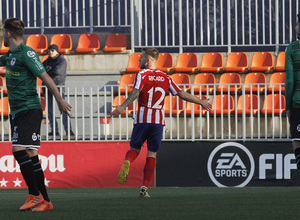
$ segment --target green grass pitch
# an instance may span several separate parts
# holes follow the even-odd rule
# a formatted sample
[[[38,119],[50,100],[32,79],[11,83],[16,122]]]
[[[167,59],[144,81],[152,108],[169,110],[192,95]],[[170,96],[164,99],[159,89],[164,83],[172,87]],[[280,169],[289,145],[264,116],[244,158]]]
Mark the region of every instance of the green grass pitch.
[[[27,190],[23,189],[0,189],[0,220],[26,219],[30,220],[37,219],[48,220],[46,219],[57,220],[61,219],[70,220],[103,219],[107,220],[136,219],[173,219],[180,219],[184,220],[197,219],[207,219],[211,220],[218,219],[237,219],[241,220],[250,219],[290,219],[299,219],[300,191],[300,187],[256,187],[234,188],[198,187],[158,187],[149,189],[150,198],[146,199],[139,198],[139,188],[93,188],[71,189],[49,189],[48,192],[54,206],[53,210],[49,212],[36,213],[31,211],[21,212],[17,209],[25,202]]]

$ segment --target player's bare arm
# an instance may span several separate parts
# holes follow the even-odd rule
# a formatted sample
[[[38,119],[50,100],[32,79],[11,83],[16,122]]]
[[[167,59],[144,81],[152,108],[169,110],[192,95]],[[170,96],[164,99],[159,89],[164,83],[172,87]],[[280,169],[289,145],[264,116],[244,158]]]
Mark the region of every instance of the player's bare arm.
[[[197,98],[189,93],[186,92],[182,90],[177,93],[177,94],[180,98],[186,101],[187,101],[201,105],[201,106],[207,110],[211,110],[212,106],[211,103],[207,102],[210,100],[208,99],[202,99],[202,100]]]
[[[60,94],[57,88],[57,87],[49,75],[45,72],[44,72],[38,77],[41,78],[44,83],[52,94],[53,94],[59,105],[59,108],[61,113],[64,112],[70,117],[72,116],[70,112],[71,112],[72,107],[70,106],[68,102],[65,101]]]
[[[138,96],[140,91],[137,89],[135,87],[129,95],[127,99],[120,105],[116,106],[111,106],[116,109],[111,113],[111,116],[115,117],[122,113],[126,107],[130,105]]]

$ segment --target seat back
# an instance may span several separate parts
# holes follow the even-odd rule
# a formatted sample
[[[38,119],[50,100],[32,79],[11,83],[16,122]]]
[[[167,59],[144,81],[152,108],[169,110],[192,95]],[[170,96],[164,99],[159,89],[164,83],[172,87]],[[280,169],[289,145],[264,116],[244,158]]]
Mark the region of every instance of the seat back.
[[[182,99],[181,99],[177,96],[167,95],[165,98],[164,107],[164,111],[166,115],[171,115],[169,114],[175,115],[179,114],[183,111],[184,105],[184,103]]]
[[[258,111],[258,96],[253,94],[246,94],[245,96],[241,95],[238,99],[237,108],[237,114],[241,115],[242,113],[243,115],[243,109],[245,110],[245,114],[251,114],[252,111],[252,114],[256,114]],[[243,103],[245,103],[245,107],[244,109]]]
[[[119,95],[121,96],[116,96],[113,101],[113,106],[121,105],[126,99],[126,96],[124,95]],[[122,112],[121,115],[126,115],[127,112],[129,116],[133,111],[133,103],[132,103],[125,109],[126,110]],[[115,108],[112,109],[112,110],[113,111]]]
[[[221,54],[219,53],[215,53],[216,52],[212,53],[207,53],[203,55],[201,65],[199,69],[200,72],[218,72],[223,69],[223,58]]]
[[[4,54],[9,51],[9,47],[4,46],[4,40],[2,39],[0,51],[0,54]]]
[[[46,115],[47,111],[46,113],[46,106],[45,97],[41,96],[40,99],[40,100],[42,107],[43,111],[43,115]]]
[[[284,86],[285,80],[285,72],[276,72],[272,74],[271,74],[269,82],[268,90],[266,91],[271,92],[280,92],[280,88],[281,90],[281,92],[285,92],[285,84]],[[283,85],[278,85],[281,84]]]
[[[67,53],[72,50],[72,39],[70,35],[68,34],[56,34],[52,36],[50,43],[50,45],[55,44],[58,46],[60,54],[61,53]]]
[[[196,104],[194,104],[194,115],[198,115],[202,114],[203,115],[208,111],[200,105]],[[189,102],[186,103],[186,108],[184,112],[188,115],[191,115],[192,113],[192,107],[193,103]],[[195,95],[196,98],[204,100],[207,99],[207,96],[203,95]]]
[[[156,68],[164,72],[169,73],[174,67],[173,58],[172,54],[168,53],[159,53],[159,55],[158,59],[156,63]]]
[[[241,89],[241,78],[239,74],[237,73],[223,73],[220,78],[219,81],[219,85],[217,91],[219,92],[223,91],[224,92],[228,92],[228,88],[229,88],[229,92],[233,92],[237,91]],[[229,85],[232,84],[234,85]]]
[[[100,42],[99,38],[97,34],[93,34],[89,33],[90,34],[84,34],[80,35],[78,42],[78,45],[75,51],[78,53],[86,53],[95,52],[99,50],[100,50]]]
[[[248,69],[248,57],[246,53],[240,52],[233,52],[229,54],[226,61],[225,70],[227,72],[242,72]]]
[[[175,69],[173,70],[176,72],[195,72],[198,68],[198,58],[196,54],[194,53],[182,53],[178,55]]]
[[[127,38],[125,34],[121,33],[112,33],[107,36],[106,41],[105,47],[103,49],[104,52],[122,52],[126,50],[127,50]]]
[[[248,73],[245,78],[244,83],[245,88],[245,92],[263,92],[265,88],[266,78],[265,74],[260,72],[251,72],[253,73]]]
[[[3,116],[9,116],[9,103],[7,95],[6,97],[3,97],[3,99],[0,99],[0,117],[3,113]],[[2,110],[3,107],[3,112]]]
[[[276,60],[275,71],[284,71],[285,63],[285,52],[280,52],[278,55]]]
[[[257,52],[253,54],[252,60],[250,68],[250,71],[269,71],[274,68],[274,63],[272,54],[269,52]]]
[[[174,73],[176,74],[172,74],[171,77],[176,84],[183,90],[185,91],[189,91],[190,89],[190,78],[188,74],[184,73]],[[187,85],[184,85],[185,84]]]
[[[194,81],[194,93],[207,93],[207,90],[210,94],[214,89],[214,85],[216,82],[215,75],[211,73],[199,73],[195,76]],[[211,85],[197,85],[199,84],[213,84]]]
[[[48,47],[48,41],[46,36],[41,34],[33,34],[28,36],[26,41],[26,45],[30,47],[35,50],[38,54],[42,54],[47,51]]]
[[[119,86],[120,84],[120,92],[121,94],[125,94],[127,90],[127,93],[130,93],[132,91],[133,87],[134,80],[135,78],[135,74],[124,74],[126,75],[122,75],[120,81]]]
[[[41,96],[43,93],[42,85],[43,81],[38,77],[37,78],[37,92],[41,91],[40,92]]]
[[[278,114],[283,113],[285,110],[285,106],[286,102],[285,97],[284,95],[276,94],[268,94],[265,99],[263,104],[263,108],[261,109],[261,113],[265,114],[273,114],[271,113]]]
[[[3,77],[1,75],[0,78],[0,96],[2,91],[3,93],[3,95],[7,95],[7,88]]]
[[[141,57],[141,53],[134,53],[130,55],[129,58],[126,70],[127,73],[136,73],[142,70],[140,68],[140,64],[139,60]]]
[[[233,112],[234,110],[234,100],[232,96],[230,95],[223,95],[219,94],[214,97],[212,101],[212,109],[210,110],[210,114],[215,114],[219,115],[223,113],[224,114],[229,114]]]

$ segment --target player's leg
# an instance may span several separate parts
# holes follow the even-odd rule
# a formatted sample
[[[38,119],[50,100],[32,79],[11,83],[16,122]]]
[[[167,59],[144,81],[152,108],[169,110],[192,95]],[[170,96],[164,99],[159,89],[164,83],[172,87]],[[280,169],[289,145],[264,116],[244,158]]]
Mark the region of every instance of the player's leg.
[[[156,159],[157,151],[160,149],[161,145],[161,141],[163,129],[163,125],[153,124],[152,123],[151,128],[152,128],[148,134],[147,141],[147,145],[148,149],[146,162],[144,167],[144,171],[143,184],[140,190],[140,197],[145,198],[146,198],[150,197],[148,193],[148,188],[150,184],[154,174],[156,163]]]
[[[290,127],[292,143],[295,156],[298,170],[300,170],[300,109],[298,109],[292,108],[290,112]]]
[[[127,152],[125,158],[118,176],[118,180],[120,184],[124,184],[126,182],[128,175],[130,167],[130,164],[136,159],[140,152],[141,147],[145,141],[146,139],[147,127],[149,126],[146,124],[135,124],[132,132],[130,144],[130,148]]]
[[[48,195],[47,190],[45,184],[45,179],[43,170],[41,166],[39,158],[37,153],[37,149],[29,149],[27,151],[33,164],[36,181],[38,188],[44,199],[45,200],[31,211],[49,211],[53,209],[53,206]]]
[[[33,119],[36,117],[36,112],[32,112],[32,110],[27,110],[10,116],[11,129],[12,133],[12,152],[20,167],[21,172],[25,182],[27,185],[29,193],[28,198],[24,205],[20,207],[20,210],[28,210],[42,202],[43,198],[38,189],[36,178],[34,172],[34,167],[32,161],[29,156],[26,149],[34,144],[36,140],[37,136],[34,129],[36,126],[40,126],[41,122]],[[39,139],[38,144],[39,146]]]

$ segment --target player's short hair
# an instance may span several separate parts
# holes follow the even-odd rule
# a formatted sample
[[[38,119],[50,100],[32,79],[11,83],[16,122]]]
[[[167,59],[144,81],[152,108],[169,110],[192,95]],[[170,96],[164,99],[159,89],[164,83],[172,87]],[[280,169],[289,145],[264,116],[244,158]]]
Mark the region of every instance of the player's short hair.
[[[159,53],[157,49],[155,48],[143,48],[142,51],[145,51],[146,55],[151,57],[155,59],[156,60],[158,59]]]
[[[297,14],[298,22],[299,25],[300,23],[300,14]]]
[[[9,18],[5,20],[3,28],[7,30],[7,31],[11,33],[12,37],[15,38],[23,37],[24,31],[25,26],[23,21],[18,18]]]

